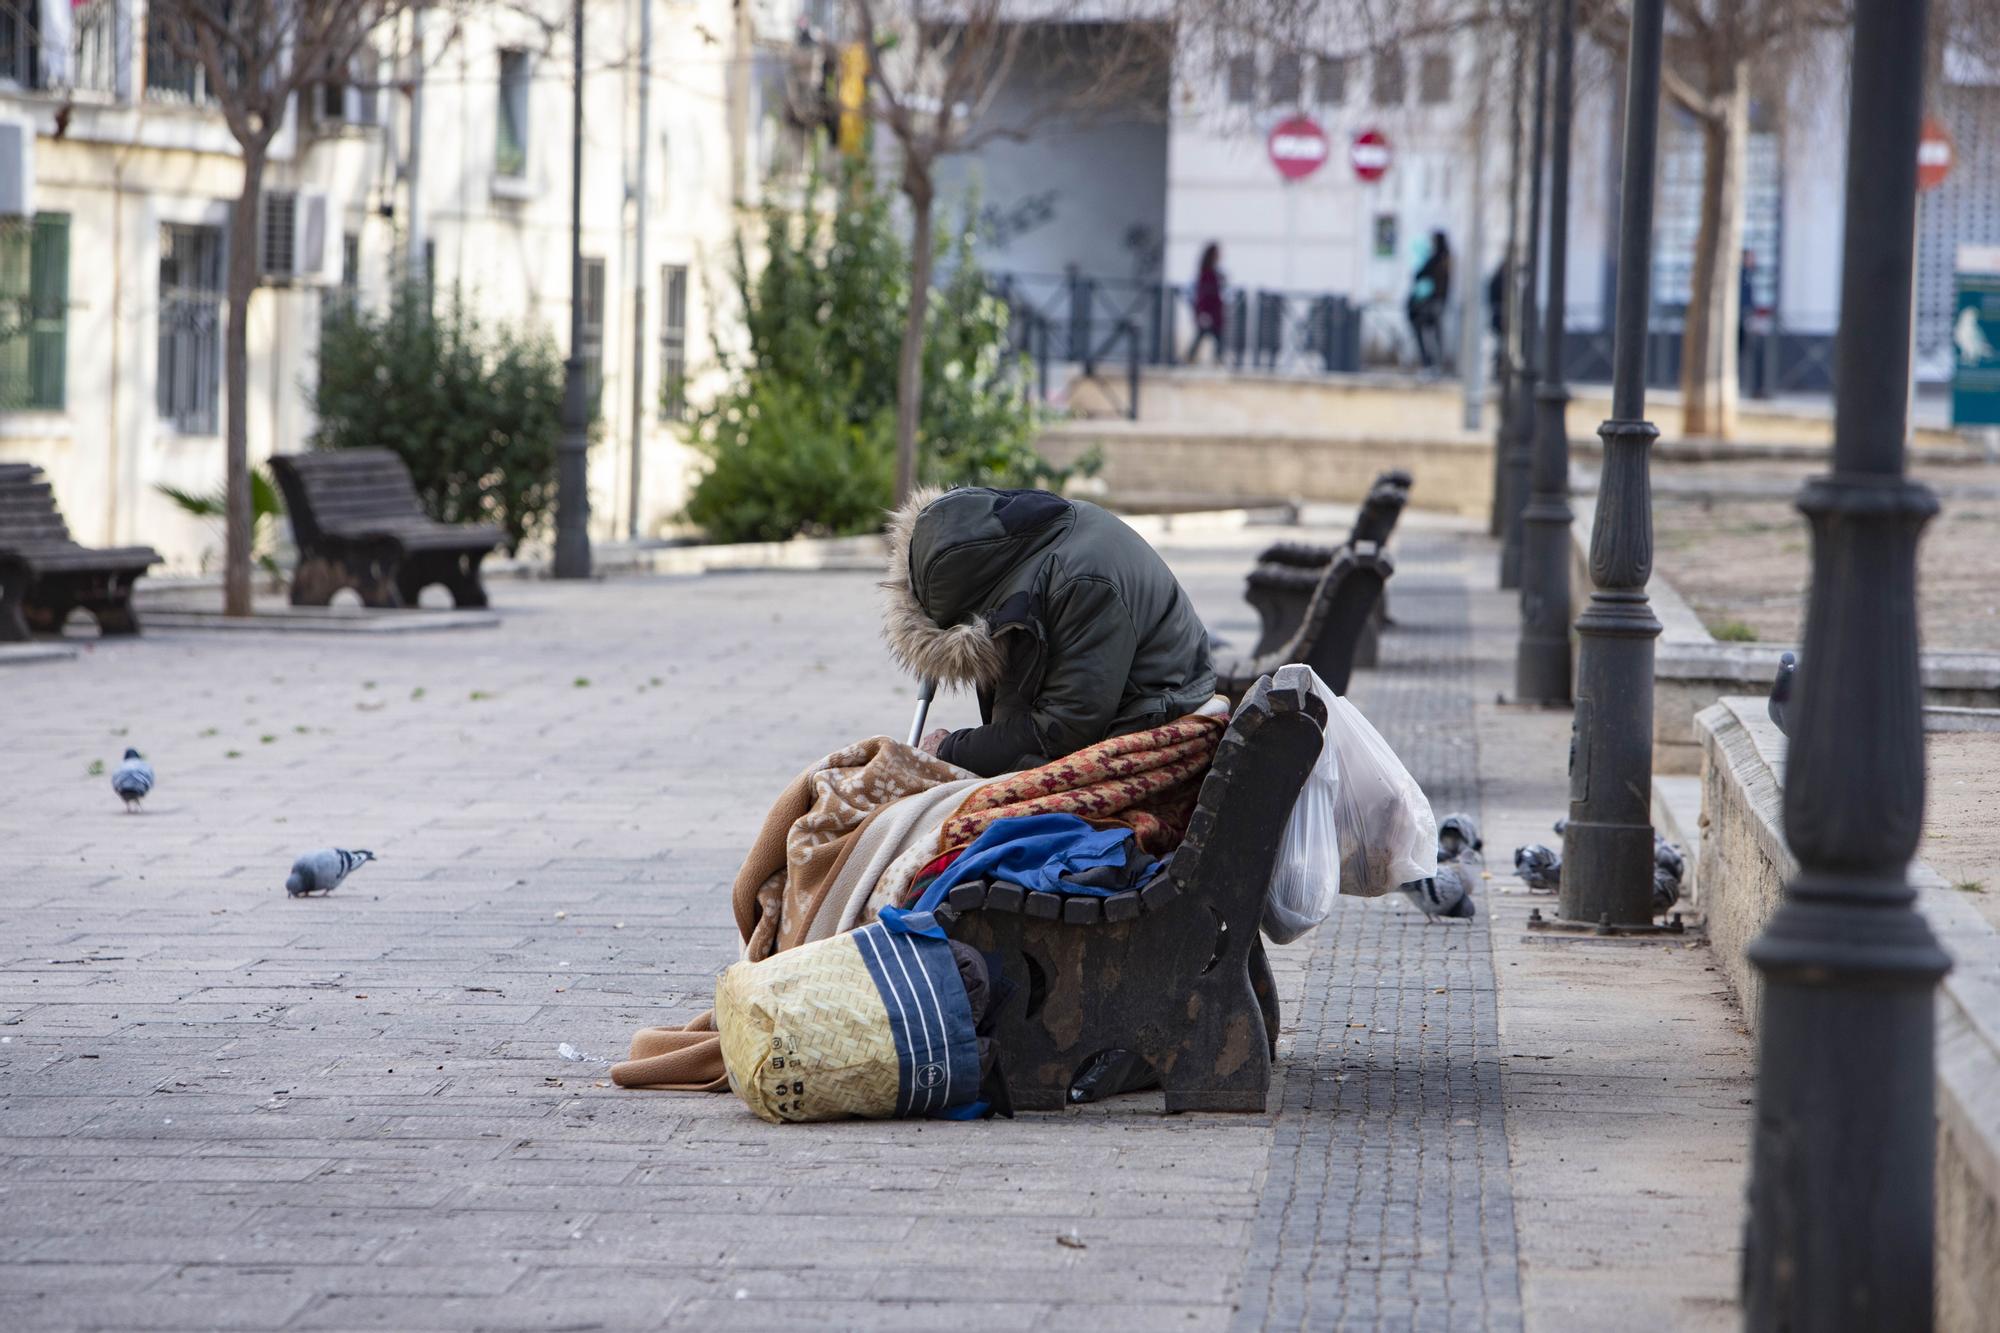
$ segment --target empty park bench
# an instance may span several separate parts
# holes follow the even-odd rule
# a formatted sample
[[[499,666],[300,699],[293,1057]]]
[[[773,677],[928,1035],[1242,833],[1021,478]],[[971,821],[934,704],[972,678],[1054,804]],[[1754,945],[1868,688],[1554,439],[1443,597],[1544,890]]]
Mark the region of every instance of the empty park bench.
[[[30,463],[0,463],[0,641],[22,641],[33,632],[60,633],[71,611],[82,607],[93,617],[104,636],[138,634],[139,625],[130,603],[134,583],[162,558],[149,547],[89,548],[74,542],[43,471]]]
[[[380,608],[415,607],[423,587],[443,584],[459,608],[483,608],[489,603],[479,574],[480,561],[505,538],[500,528],[489,525],[458,525],[439,523],[425,514],[406,465],[392,450],[365,448],[275,456],[269,461],[284,497],[300,557],[291,588],[291,603],[299,606],[325,605],[342,589],[354,589],[365,606]]]
[[[1234,702],[1240,700],[1259,678],[1290,662],[1310,666],[1326,686],[1337,695],[1346,692],[1359,647],[1395,565],[1375,543],[1363,542],[1337,548],[1332,561],[1320,570],[1300,568],[1293,571],[1303,588],[1303,610],[1290,635],[1270,649],[1255,652],[1245,660],[1217,664],[1218,690]]]
[[[1275,650],[1293,635],[1322,572],[1338,552],[1364,543],[1385,547],[1407,502],[1410,481],[1408,472],[1397,470],[1380,474],[1360,509],[1347,542],[1340,547],[1287,542],[1274,544],[1262,551],[1246,581],[1245,600],[1258,612],[1262,628],[1254,653],[1261,655]],[[1377,660],[1379,630],[1386,619],[1387,593],[1379,598],[1357,645],[1354,665],[1373,666]]]
[[[1279,1019],[1276,991],[1258,932],[1284,826],[1322,744],[1326,707],[1296,666],[1257,682],[1233,716],[1201,788],[1185,839],[1165,869],[1143,888],[1102,898],[1031,891],[1005,881],[976,880],[951,888],[937,915],[949,934],[998,959],[1014,990],[1003,1003],[995,1033],[1012,1101],[1023,1110],[1065,1106],[1073,1080],[1097,1054],[1125,1050],[1147,1063],[1164,1090],[1166,1111],[1265,1110]]]

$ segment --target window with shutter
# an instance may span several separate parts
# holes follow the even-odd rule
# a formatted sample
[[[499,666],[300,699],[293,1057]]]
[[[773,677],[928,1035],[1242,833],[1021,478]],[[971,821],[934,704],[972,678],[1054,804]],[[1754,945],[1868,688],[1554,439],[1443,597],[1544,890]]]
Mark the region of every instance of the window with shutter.
[[[31,219],[0,219],[0,411],[62,411],[66,405],[66,355],[68,291],[68,214],[43,213]]]
[[[688,270],[685,265],[663,265],[662,270],[661,380],[661,412],[664,419],[674,421],[685,420],[687,413],[686,391],[687,363],[686,358],[687,324]]]
[[[602,394],[606,280],[605,261],[600,258],[584,258],[581,320],[582,328],[578,354],[584,362],[586,394],[593,420],[601,414],[601,398]]]

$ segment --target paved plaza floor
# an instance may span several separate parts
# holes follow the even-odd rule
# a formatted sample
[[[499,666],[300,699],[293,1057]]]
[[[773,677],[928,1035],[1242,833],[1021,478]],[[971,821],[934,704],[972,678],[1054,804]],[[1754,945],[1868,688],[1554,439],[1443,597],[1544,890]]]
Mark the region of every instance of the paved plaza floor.
[[[806,762],[859,735],[904,731],[912,697],[878,640],[872,576],[862,571],[495,584],[500,627],[398,636],[164,632],[0,670],[0,1294],[9,1328],[463,1329],[1645,1329],[1730,1327],[1748,1109],[1748,1040],[1700,940],[1553,943],[1529,934],[1510,852],[1562,812],[1568,717],[1496,704],[1511,682],[1513,600],[1494,591],[1485,536],[1413,514],[1397,537],[1392,632],[1352,690],[1439,807],[1483,815],[1492,862],[1475,923],[1427,924],[1403,899],[1347,900],[1312,937],[1273,951],[1286,1016],[1269,1114],[1160,1116],[1158,1094],[1014,1121],[766,1126],[730,1097],[622,1091],[605,1074],[634,1029],[698,1013],[737,947],[726,887],[773,795]],[[1212,626],[1242,648],[1256,636],[1239,584],[1254,550],[1285,529],[1175,538],[1166,550]],[[295,853],[329,843],[379,856],[328,899],[287,900],[281,885]],[[102,774],[130,744],[154,761],[160,782],[141,815],[125,815]],[[933,714],[945,726],[974,720],[970,699],[950,697]]]

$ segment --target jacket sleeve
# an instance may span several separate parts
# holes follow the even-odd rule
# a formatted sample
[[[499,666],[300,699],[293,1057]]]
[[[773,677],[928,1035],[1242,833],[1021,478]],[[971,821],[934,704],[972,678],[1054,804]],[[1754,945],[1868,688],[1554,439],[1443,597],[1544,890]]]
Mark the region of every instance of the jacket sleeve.
[[[1104,739],[1125,690],[1137,649],[1137,634],[1127,610],[1108,580],[1084,578],[1071,581],[1056,595],[1045,618],[1045,659],[1038,683],[1004,679],[996,689],[991,722],[951,734],[939,756],[985,777],[1059,757]],[[1009,669],[1019,660],[1010,654]]]

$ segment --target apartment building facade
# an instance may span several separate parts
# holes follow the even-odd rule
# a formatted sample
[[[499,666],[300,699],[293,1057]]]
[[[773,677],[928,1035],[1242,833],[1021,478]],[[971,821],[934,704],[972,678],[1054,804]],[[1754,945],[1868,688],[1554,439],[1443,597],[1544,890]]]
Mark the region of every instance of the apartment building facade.
[[[166,500],[159,486],[211,492],[223,481],[223,347],[228,212],[241,187],[240,157],[199,69],[176,60],[150,29],[145,0],[15,0],[0,7],[0,458],[33,460],[48,470],[79,541],[154,544],[180,572],[219,560],[219,535]],[[405,276],[459,293],[482,318],[543,330],[566,349],[572,302],[569,234],[573,66],[566,0],[428,14],[381,32],[362,66],[297,98],[273,144],[259,239],[261,283],[249,309],[248,430],[252,459],[308,446],[318,329],[330,301],[381,303]],[[736,221],[794,156],[782,105],[798,7],[708,0],[590,0],[585,6],[583,151],[584,357],[598,410],[590,471],[595,536],[653,535],[683,504],[688,476],[685,411],[728,319],[728,271]]]

